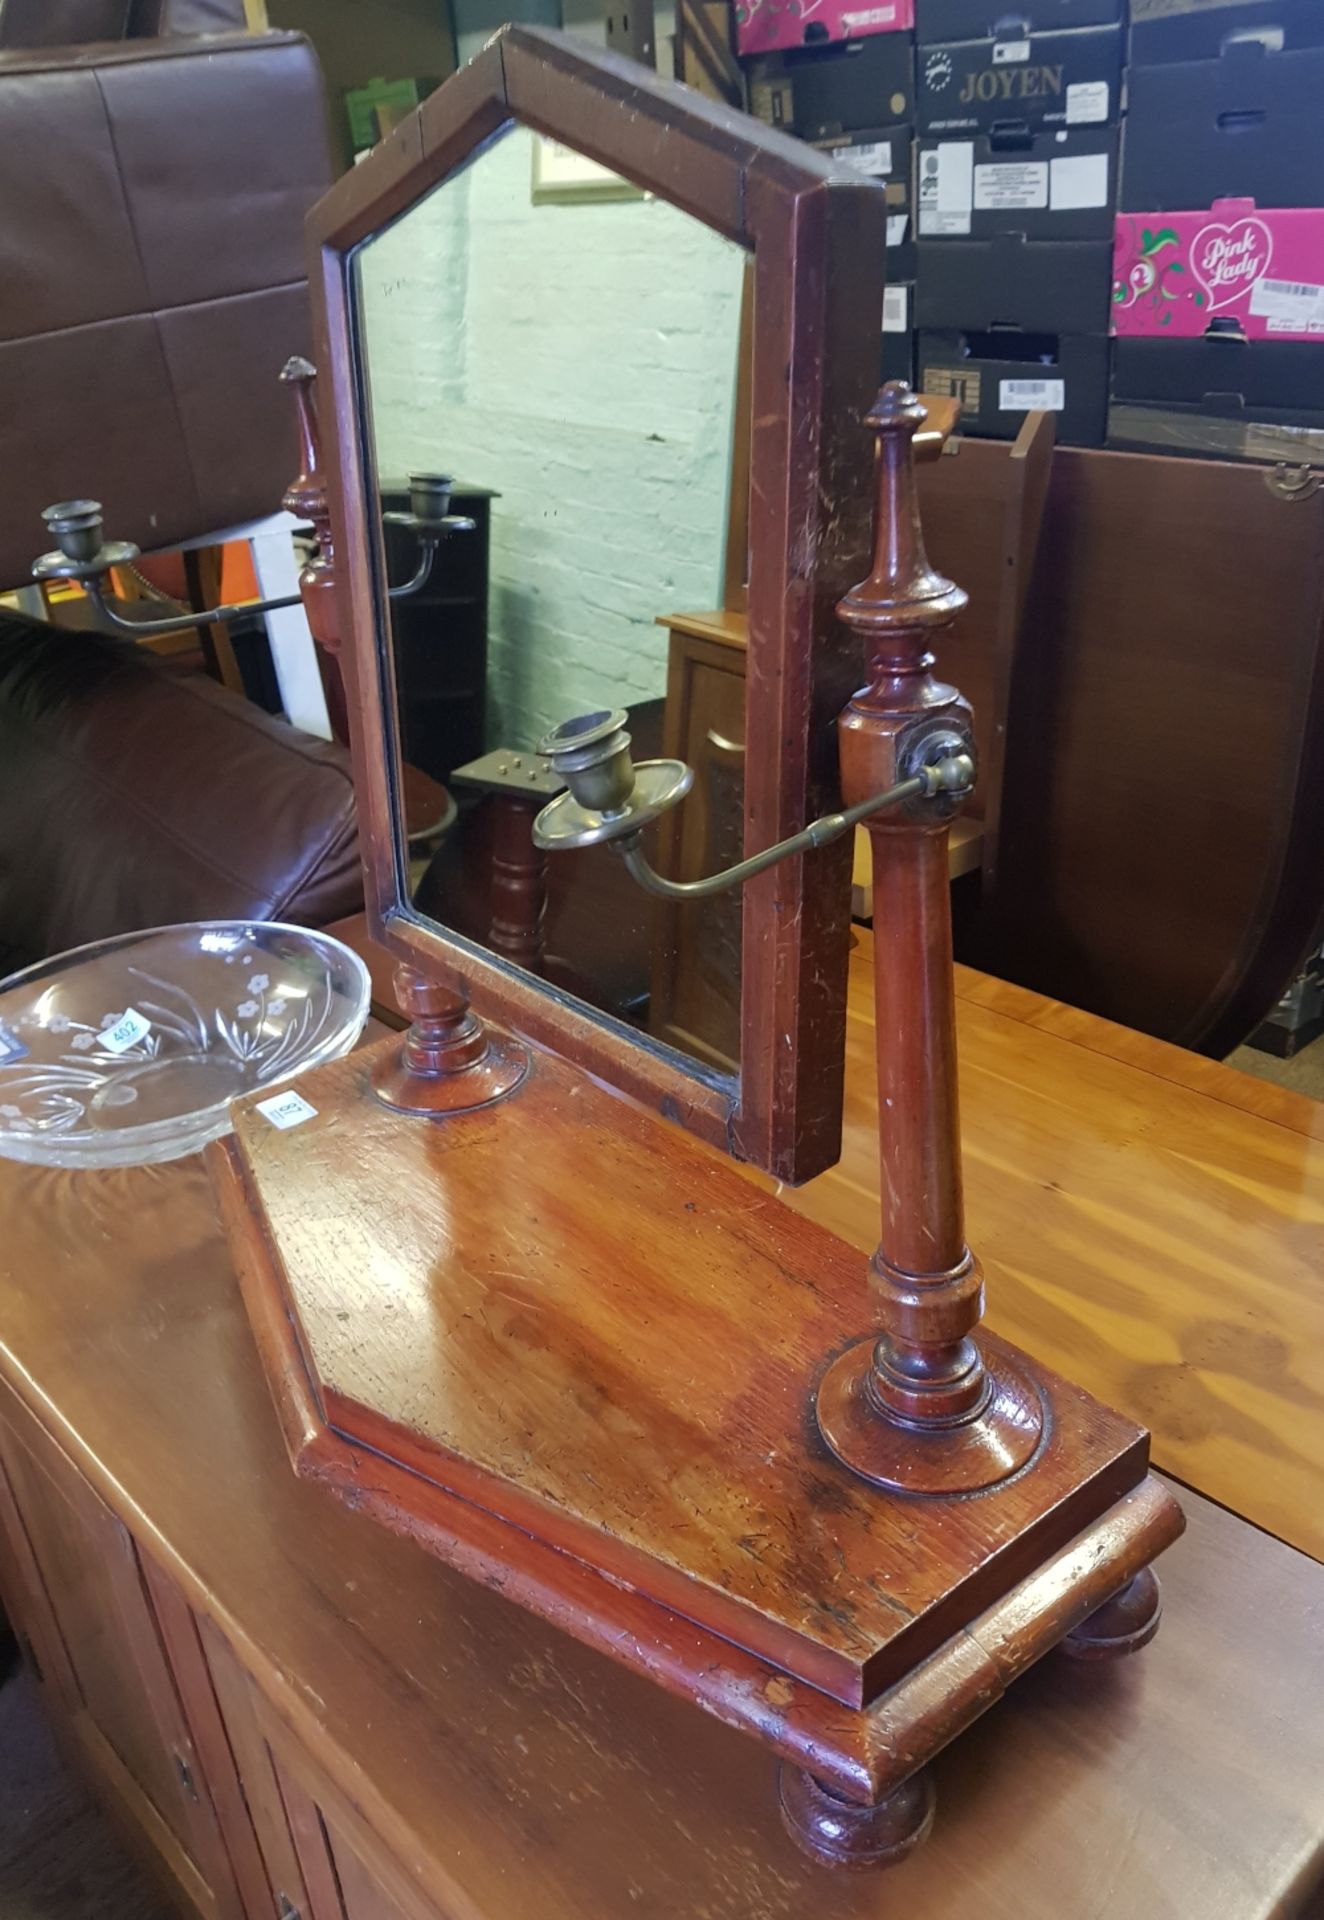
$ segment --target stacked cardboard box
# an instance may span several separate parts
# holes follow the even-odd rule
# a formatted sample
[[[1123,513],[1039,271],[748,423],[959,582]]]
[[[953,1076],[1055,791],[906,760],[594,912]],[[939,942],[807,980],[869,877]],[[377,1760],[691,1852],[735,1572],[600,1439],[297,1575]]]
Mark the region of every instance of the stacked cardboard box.
[[[747,9],[741,0],[736,13],[737,42],[742,55],[767,46],[774,31],[781,35],[777,52],[745,60],[751,110],[771,124],[782,126],[881,181],[888,196],[886,272],[887,290],[881,324],[880,378],[913,380],[913,284],[915,275],[914,192],[914,45],[912,0],[889,0],[861,11],[841,10],[840,0],[808,0],[802,12],[798,0],[776,7],[776,27],[759,19],[760,0]]]
[[[1255,458],[1317,459],[1324,451],[1324,9],[1316,0],[1133,0],[1132,61],[1114,267],[1115,359],[1109,444]]]
[[[917,366],[922,388],[961,397],[963,431],[1012,438],[1030,408],[1057,411],[1059,439],[1076,445],[1101,443],[1106,424],[1111,241],[1116,190],[1123,42],[1119,0],[1015,0],[1010,14],[991,0],[917,0]]]

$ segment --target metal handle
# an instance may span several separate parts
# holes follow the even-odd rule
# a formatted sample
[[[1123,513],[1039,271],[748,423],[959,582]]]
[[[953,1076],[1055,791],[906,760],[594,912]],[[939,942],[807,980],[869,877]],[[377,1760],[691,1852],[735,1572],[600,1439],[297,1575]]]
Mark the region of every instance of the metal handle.
[[[733,741],[720,734],[715,730],[711,728],[707,730],[706,738],[709,745],[719,752],[730,754],[734,757],[743,758],[745,751],[744,744]]]

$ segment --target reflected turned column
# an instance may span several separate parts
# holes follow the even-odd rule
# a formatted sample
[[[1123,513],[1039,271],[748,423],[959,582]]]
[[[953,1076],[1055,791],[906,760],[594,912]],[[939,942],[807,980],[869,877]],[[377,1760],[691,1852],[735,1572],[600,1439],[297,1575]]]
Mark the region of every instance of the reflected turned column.
[[[1040,1440],[1044,1411],[1033,1383],[1000,1358],[987,1364],[975,1336],[983,1311],[982,1269],[964,1241],[947,835],[959,799],[941,795],[875,815],[867,823],[872,843],[876,1024],[882,1219],[880,1244],[870,1263],[870,1291],[879,1334],[853,1346],[833,1364],[820,1386],[817,1408],[822,1436],[847,1467],[878,1484],[917,1494],[963,1493],[993,1484],[1025,1465]],[[848,805],[912,776],[945,754],[973,751],[969,703],[934,678],[930,642],[965,606],[966,594],[930,568],[923,546],[914,469],[914,436],[927,414],[906,386],[893,382],[883,389],[867,422],[877,437],[876,547],[872,574],[841,601],[838,616],[866,642],[869,680],[839,718],[842,789]]]
[[[411,965],[400,964],[395,968],[394,983],[398,1003],[411,1020],[400,1047],[380,1056],[371,1075],[374,1092],[386,1105],[406,1114],[431,1117],[467,1112],[486,1106],[514,1091],[528,1074],[529,1055],[517,1041],[488,1029],[472,1012],[466,993],[457,985],[432,981]],[[283,368],[281,379],[293,386],[298,416],[302,469],[282,498],[285,509],[313,526],[317,542],[315,555],[300,569],[300,591],[317,652],[333,730],[341,742],[349,739],[345,692],[338,659],[343,641],[338,611],[335,552],[324,472],[320,430],[313,393],[316,371],[308,360],[295,356]]]

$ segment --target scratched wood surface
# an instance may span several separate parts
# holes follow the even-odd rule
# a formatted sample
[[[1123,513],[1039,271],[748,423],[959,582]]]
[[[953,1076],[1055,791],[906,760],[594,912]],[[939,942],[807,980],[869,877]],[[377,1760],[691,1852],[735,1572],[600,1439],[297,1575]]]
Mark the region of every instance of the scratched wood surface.
[[[988,1271],[988,1325],[1151,1430],[1154,1464],[1324,1562],[1324,1104],[1007,982],[958,967],[957,1003],[968,1232]],[[843,1153],[839,1165],[801,1189],[777,1188],[788,1204],[864,1250],[877,1243],[877,1185],[870,931],[857,926],[851,959]],[[361,920],[334,929],[370,961],[381,962]],[[390,981],[379,969],[373,975],[383,1007],[389,1008]],[[744,1167],[745,1177],[771,1188],[766,1177]]]
[[[1068,1662],[1045,1661],[937,1763],[940,1815],[930,1844],[886,1876],[830,1874],[803,1861],[777,1823],[770,1761],[748,1740],[529,1616],[291,1473],[201,1167],[193,1161],[152,1169],[62,1175],[0,1162],[0,1403],[22,1400],[220,1634],[255,1681],[282,1752],[334,1788],[337,1823],[352,1813],[362,1858],[386,1884],[405,1876],[428,1913],[477,1920],[873,1920],[910,1912],[931,1920],[1082,1920],[1278,1920],[1317,1913],[1324,1859],[1324,1569],[1195,1496],[1184,1496],[1190,1528],[1163,1560],[1166,1620],[1154,1646],[1119,1668],[1088,1673]]]
[[[1151,1430],[1155,1464],[1324,1561],[1324,1105],[1007,983],[958,968],[958,1022],[968,1233],[986,1268],[989,1326]],[[863,1249],[876,1241],[877,1189],[868,932],[859,929],[852,957],[844,1147],[840,1165],[800,1190],[780,1190],[790,1205]]]
[[[236,1137],[266,1276],[293,1313],[324,1417],[334,1429],[628,1581],[650,1596],[853,1706],[869,1700],[1139,1483],[1147,1460],[1141,1431],[1049,1373],[1038,1382],[1052,1410],[1032,1469],[944,1510],[941,1525],[921,1525],[914,1502],[870,1487],[832,1460],[812,1429],[812,1391],[831,1356],[871,1326],[863,1259],[849,1247],[748,1185],[729,1163],[554,1057],[538,1054],[521,1092],[501,1105],[431,1125],[387,1111],[369,1089],[371,1049],[301,1079],[316,1116],[292,1131],[275,1130],[248,1102],[236,1106]]]

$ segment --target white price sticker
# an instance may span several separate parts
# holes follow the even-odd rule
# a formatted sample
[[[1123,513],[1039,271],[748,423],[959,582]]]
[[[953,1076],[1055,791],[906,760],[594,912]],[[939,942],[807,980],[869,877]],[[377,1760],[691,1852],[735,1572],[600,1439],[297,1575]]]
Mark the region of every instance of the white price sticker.
[[[1280,323],[1276,330],[1308,330],[1312,323],[1324,319],[1324,285],[1260,278],[1252,287],[1249,304],[1250,313],[1273,323]]]
[[[1108,156],[1104,154],[1063,156],[1050,161],[1050,204],[1053,211],[1062,211],[1106,207],[1108,203]]]
[[[886,246],[891,247],[901,246],[905,241],[910,217],[905,214],[887,216],[886,231]]]
[[[1045,209],[1048,205],[1049,185],[1048,164],[1043,162],[1001,162],[977,165],[974,169],[973,204],[976,211]]]
[[[918,196],[919,212],[919,233],[923,236],[967,235],[970,231],[970,213],[973,197],[974,143],[968,142],[944,142],[923,152],[920,159]]]
[[[256,1110],[273,1126],[281,1130],[291,1129],[316,1116],[318,1110],[295,1091],[288,1090],[257,1103]]]
[[[1066,91],[1066,121],[1068,125],[1103,124],[1108,121],[1110,101],[1109,83],[1105,80],[1069,84]]]
[[[1028,62],[1031,56],[1031,44],[1028,38],[994,44],[992,52],[992,65],[1018,64]]]
[[[136,1045],[150,1032],[151,1022],[135,1009],[129,1008],[111,1026],[102,1029],[98,1037],[98,1042],[101,1049],[116,1055],[124,1053]]]
[[[882,331],[886,333],[906,333],[909,323],[909,288],[904,285],[886,287],[884,294]]]
[[[831,158],[838,162],[850,165],[871,176],[886,176],[892,172],[892,145],[890,140],[852,145],[843,145],[831,149]]]
[[[936,237],[968,236],[971,231],[971,216],[969,212],[959,213],[947,213],[922,210],[919,217],[919,232],[921,236]]]
[[[1060,380],[1000,380],[999,385],[999,411],[1063,410],[1065,406],[1065,381]]]

